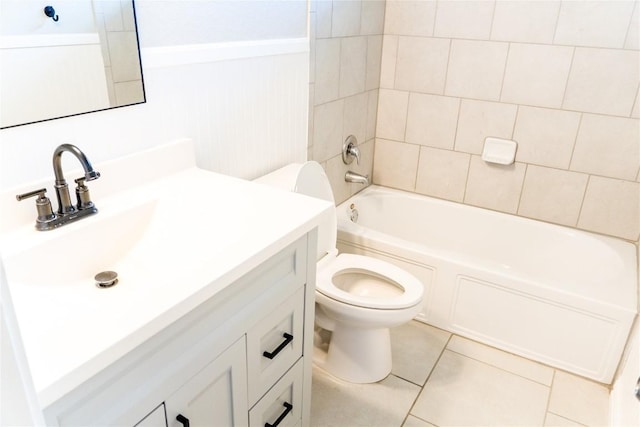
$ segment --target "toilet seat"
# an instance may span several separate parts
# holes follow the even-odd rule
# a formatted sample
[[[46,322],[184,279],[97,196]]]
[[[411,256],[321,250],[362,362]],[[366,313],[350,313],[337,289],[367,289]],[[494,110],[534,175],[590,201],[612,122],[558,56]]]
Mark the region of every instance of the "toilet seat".
[[[385,261],[365,256],[350,254],[340,254],[317,271],[316,290],[329,298],[349,305],[373,309],[396,310],[414,306],[422,301],[423,293],[423,285],[418,279],[404,270],[392,264]],[[334,278],[345,273],[359,273],[379,278],[400,289],[399,295],[377,297],[350,293],[338,287],[334,282]]]

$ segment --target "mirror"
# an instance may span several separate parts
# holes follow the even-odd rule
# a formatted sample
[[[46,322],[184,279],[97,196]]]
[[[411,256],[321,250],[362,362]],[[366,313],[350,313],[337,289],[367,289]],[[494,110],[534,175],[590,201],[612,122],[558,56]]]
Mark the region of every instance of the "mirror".
[[[146,102],[145,97],[134,6],[133,0],[0,0],[0,129]]]

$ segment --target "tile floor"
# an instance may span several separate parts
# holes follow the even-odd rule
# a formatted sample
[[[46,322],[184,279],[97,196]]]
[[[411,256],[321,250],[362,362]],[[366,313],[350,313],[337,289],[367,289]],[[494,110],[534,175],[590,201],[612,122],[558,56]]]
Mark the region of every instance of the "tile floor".
[[[311,418],[311,425],[315,427],[333,426],[340,427],[364,426],[399,427],[468,426],[606,426],[608,422],[608,407],[609,389],[605,386],[449,333],[415,321],[392,330],[393,369],[391,375],[378,383],[361,385],[343,382],[314,367]]]

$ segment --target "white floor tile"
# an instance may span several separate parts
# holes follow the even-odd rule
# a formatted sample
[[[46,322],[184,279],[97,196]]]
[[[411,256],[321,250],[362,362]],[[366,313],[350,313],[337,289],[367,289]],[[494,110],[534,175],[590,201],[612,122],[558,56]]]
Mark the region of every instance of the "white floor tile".
[[[576,422],[557,415],[552,413],[548,412],[546,417],[544,427],[572,427],[577,426],[579,427],[583,425]]]
[[[391,329],[392,357],[393,364],[392,373],[397,376],[419,385],[423,385],[436,363],[451,336],[450,333],[417,321],[412,321],[404,325]]]
[[[459,354],[446,349],[411,411],[411,414],[436,425],[459,426],[472,426],[505,425],[511,426],[524,425],[528,426],[543,425],[550,388],[543,385]]]
[[[574,375],[560,371],[556,371],[551,391],[551,395],[549,403],[549,411],[563,417],[588,426],[600,426],[607,425],[608,421],[608,411],[609,389],[602,385]]]
[[[454,336],[447,345],[447,349],[474,359],[480,361],[540,383],[547,386],[551,386],[554,370],[547,366],[532,361],[479,343],[459,336]]]
[[[315,366],[313,370],[311,415],[311,427],[352,427],[361,426],[400,427],[420,390],[419,386],[392,375],[377,383],[369,384],[353,384],[342,381],[327,374]]]

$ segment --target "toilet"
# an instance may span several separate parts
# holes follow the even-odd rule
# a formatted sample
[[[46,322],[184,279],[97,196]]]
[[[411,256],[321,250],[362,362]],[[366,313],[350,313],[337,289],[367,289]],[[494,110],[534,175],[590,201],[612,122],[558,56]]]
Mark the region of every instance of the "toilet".
[[[334,208],[322,221],[318,231],[318,257],[316,283],[316,304],[314,350],[313,360],[316,365],[338,378],[355,383],[372,383],[385,378],[391,371],[392,364],[389,328],[403,324],[415,317],[420,310],[424,292],[424,287],[420,280],[397,266],[372,257],[350,254],[339,254],[336,248],[337,228],[336,212]],[[331,187],[323,168],[316,162],[311,161],[301,164],[290,164],[255,181],[335,203]]]

